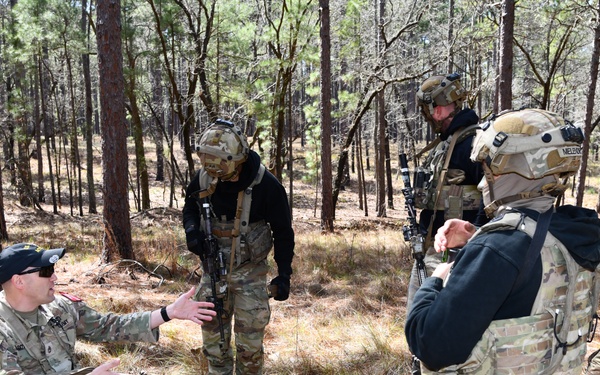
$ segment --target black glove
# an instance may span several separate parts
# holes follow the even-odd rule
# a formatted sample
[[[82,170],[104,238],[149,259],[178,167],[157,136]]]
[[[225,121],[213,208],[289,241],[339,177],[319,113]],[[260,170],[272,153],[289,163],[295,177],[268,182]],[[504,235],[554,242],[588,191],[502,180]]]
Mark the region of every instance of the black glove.
[[[274,300],[283,301],[287,300],[289,296],[290,286],[290,277],[283,275],[279,275],[272,280],[270,284],[277,287],[277,292],[273,296]]]
[[[186,241],[188,250],[193,253],[203,258],[204,252],[205,234],[197,228],[192,224],[187,227],[185,231],[186,235]]]

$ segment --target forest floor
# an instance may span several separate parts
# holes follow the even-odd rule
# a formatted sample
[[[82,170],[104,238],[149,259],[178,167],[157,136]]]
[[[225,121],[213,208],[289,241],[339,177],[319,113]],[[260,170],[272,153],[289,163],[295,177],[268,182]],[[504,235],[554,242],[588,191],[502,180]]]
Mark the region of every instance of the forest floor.
[[[376,218],[373,186],[368,187],[368,216],[359,208],[356,182],[353,174],[350,184],[341,192],[336,210],[335,233],[322,233],[320,225],[320,192],[299,180],[294,182],[293,223],[296,235],[296,253],[290,298],[286,302],[271,301],[272,315],[265,339],[265,374],[409,374],[410,354],[406,346],[403,328],[405,319],[406,291],[412,260],[402,235],[402,227],[406,218],[401,178],[394,179],[394,209],[387,208],[386,217]],[[135,260],[101,264],[103,228],[101,214],[88,214],[84,205],[84,215],[79,217],[77,208],[73,214],[65,198],[59,214],[52,214],[52,206],[42,203],[43,211],[22,207],[10,196],[15,188],[5,184],[5,209],[10,241],[1,245],[19,242],[33,242],[46,247],[65,247],[68,253],[57,266],[57,290],[77,295],[97,310],[123,313],[156,309],[169,303],[199,281],[198,258],[186,251],[181,221],[183,199],[180,195],[169,208],[168,183],[152,181],[151,198],[153,209],[136,213],[133,204],[131,217]],[[202,374],[206,372],[206,362],[201,353],[202,341],[199,327],[189,322],[173,321],[162,326],[159,344],[92,344],[81,342],[76,346],[84,364],[97,364],[111,357],[120,357],[122,361],[119,371],[132,374]],[[597,200],[596,190],[592,189],[583,206],[594,208]],[[598,338],[589,348],[599,348]],[[571,204],[573,197],[567,197],[566,201]]]

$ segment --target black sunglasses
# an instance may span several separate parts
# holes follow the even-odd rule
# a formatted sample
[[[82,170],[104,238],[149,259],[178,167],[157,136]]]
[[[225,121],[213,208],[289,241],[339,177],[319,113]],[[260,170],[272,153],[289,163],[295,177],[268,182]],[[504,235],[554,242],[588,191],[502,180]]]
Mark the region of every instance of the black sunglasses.
[[[51,266],[40,267],[27,270],[17,274],[18,275],[30,274],[31,273],[39,272],[39,276],[45,278],[50,278],[54,273],[54,265],[49,265]]]

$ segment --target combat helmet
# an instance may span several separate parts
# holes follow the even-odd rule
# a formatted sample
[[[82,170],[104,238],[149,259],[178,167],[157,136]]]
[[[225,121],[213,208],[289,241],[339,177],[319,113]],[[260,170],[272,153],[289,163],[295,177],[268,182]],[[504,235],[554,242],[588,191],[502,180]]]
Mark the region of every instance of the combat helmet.
[[[441,122],[433,120],[434,107],[439,106],[444,106],[452,103],[456,103],[455,109],[451,116],[453,116],[461,110],[463,103],[467,96],[467,92],[460,82],[461,75],[457,73],[453,73],[446,76],[439,75],[431,77],[425,80],[420,87],[417,93],[417,101],[423,115],[433,128],[434,132],[439,133],[442,131]]]
[[[239,174],[239,166],[247,160],[249,150],[249,146],[246,138],[240,128],[229,121],[218,119],[197,138],[196,151],[204,169],[211,177],[226,181],[230,180]]]
[[[581,146],[584,140],[584,135],[582,129],[573,125],[555,113],[538,109],[523,109],[515,111],[511,110],[503,112],[481,125],[473,142],[471,156],[472,162],[481,162],[493,199],[493,190],[494,176],[514,173],[531,180],[537,180],[549,176],[554,176],[553,182],[544,185],[539,195],[547,194],[557,196],[567,188],[561,181],[577,172],[581,164],[582,150]],[[520,193],[521,199],[528,194]],[[505,199],[503,203],[509,201]]]

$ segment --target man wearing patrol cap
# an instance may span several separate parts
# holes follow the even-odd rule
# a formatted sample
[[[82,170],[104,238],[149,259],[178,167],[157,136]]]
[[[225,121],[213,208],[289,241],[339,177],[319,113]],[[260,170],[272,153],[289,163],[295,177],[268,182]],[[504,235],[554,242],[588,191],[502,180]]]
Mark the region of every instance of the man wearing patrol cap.
[[[179,297],[174,303],[154,311],[121,315],[101,314],[87,306],[80,298],[64,293],[55,296],[55,283],[57,279],[54,266],[65,255],[65,249],[44,249],[31,243],[19,243],[0,250],[0,283],[3,289],[0,293],[0,375],[41,374],[69,374],[90,373],[94,375],[116,374],[110,370],[119,364],[118,360],[109,361],[95,369],[84,370],[79,368],[74,349],[77,337],[94,342],[119,341],[142,341],[157,342],[159,333],[158,326],[171,319],[185,319],[201,324],[215,316],[212,303],[193,301],[194,287]]]
[[[406,322],[405,333],[410,350],[420,358],[426,368],[436,373],[500,374],[581,374],[587,340],[592,337],[600,283],[597,269],[600,262],[600,221],[596,212],[585,208],[566,205],[555,208],[555,200],[567,187],[563,182],[578,171],[581,159],[582,131],[554,113],[537,109],[504,112],[482,125],[473,143],[471,158],[482,165],[486,173],[480,184],[487,215],[494,218],[476,232],[468,222],[456,219],[448,220],[435,236],[435,247],[438,252],[450,247],[463,247],[453,263],[441,263],[417,292]]]
[[[189,251],[200,256],[205,271],[196,298],[200,300],[212,299],[213,288],[209,269],[217,269],[208,253],[212,247],[206,238],[216,239],[219,251],[223,256],[220,268],[219,289],[223,296],[218,318],[202,327],[204,354],[209,361],[209,374],[232,374],[234,370],[238,374],[261,374],[263,366],[263,342],[265,329],[270,319],[269,294],[267,290],[268,255],[274,247],[274,259],[277,266],[277,276],[271,281],[268,289],[275,300],[284,301],[289,296],[294,250],[294,233],[291,223],[291,214],[285,189],[273,174],[267,171],[256,152],[250,150],[245,136],[239,127],[228,121],[219,119],[199,136],[196,148],[202,167],[187,187],[185,204],[183,210],[183,224]],[[233,316],[235,316],[235,362],[231,345]]]
[[[54,265],[58,260],[64,256],[65,248],[47,250],[32,244],[20,243],[6,248],[0,254],[0,284],[3,284],[16,274],[23,274],[39,272],[43,275],[49,275],[41,277],[50,277],[54,272]],[[34,267],[28,270],[23,271],[29,267]]]

